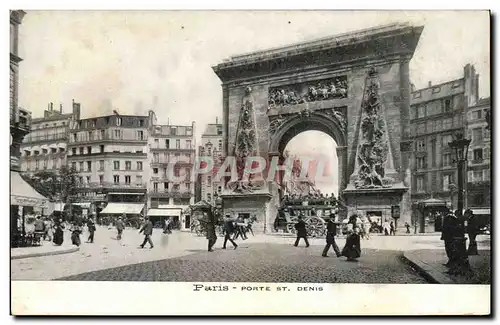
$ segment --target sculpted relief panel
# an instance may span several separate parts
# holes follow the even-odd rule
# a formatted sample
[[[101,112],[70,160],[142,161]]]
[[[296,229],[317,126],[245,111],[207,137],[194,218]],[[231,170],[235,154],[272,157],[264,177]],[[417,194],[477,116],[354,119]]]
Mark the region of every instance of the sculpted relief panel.
[[[348,98],[347,88],[348,88],[346,76],[339,76],[337,77],[319,80],[296,84],[275,87],[269,88],[268,101],[268,109],[291,105],[295,105],[303,103],[325,100]]]

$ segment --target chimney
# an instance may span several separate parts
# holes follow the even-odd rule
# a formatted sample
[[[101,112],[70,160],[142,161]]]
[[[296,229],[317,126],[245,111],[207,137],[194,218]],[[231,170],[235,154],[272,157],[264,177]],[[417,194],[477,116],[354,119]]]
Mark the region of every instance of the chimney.
[[[50,103],[48,103],[48,107],[47,109],[49,112],[50,108]]]
[[[432,82],[430,81],[428,81],[428,87],[432,87]]]
[[[218,124],[218,117],[216,117],[216,124]]]
[[[50,102],[50,111],[53,111],[53,102]]]
[[[60,112],[62,115],[63,107],[62,102],[60,105]]]

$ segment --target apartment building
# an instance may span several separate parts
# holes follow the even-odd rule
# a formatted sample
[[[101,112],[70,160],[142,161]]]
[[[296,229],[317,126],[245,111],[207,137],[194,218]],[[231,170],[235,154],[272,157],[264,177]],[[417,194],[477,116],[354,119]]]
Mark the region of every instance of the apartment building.
[[[103,214],[120,215],[125,214],[138,215],[143,211],[146,200],[148,170],[147,166],[148,162],[148,127],[155,117],[154,112],[150,111],[148,116],[130,115],[121,115],[115,111],[113,115],[82,119],[71,123],[69,129],[69,137],[67,149],[67,160],[69,165],[79,172],[78,201],[89,204],[91,212],[95,211]]]
[[[490,208],[491,204],[491,134],[487,127],[486,113],[491,109],[491,101],[489,97],[480,100],[474,105],[468,108],[467,119],[467,138],[472,140],[469,147],[468,160],[467,183],[467,206],[474,208]]]
[[[55,172],[64,165],[66,165],[66,153],[68,137],[68,133],[70,121],[76,121],[80,119],[80,104],[73,101],[71,113],[63,113],[63,108],[61,103],[58,110],[54,110],[53,103],[49,103],[47,108],[44,112],[43,117],[32,119],[31,127],[31,131],[24,139],[21,145],[21,172],[32,174],[41,171],[50,171]]]
[[[221,194],[223,186],[222,182],[216,182],[214,179],[222,163],[223,155],[223,143],[222,126],[217,119],[215,124],[208,124],[205,129],[201,137],[201,144],[198,149],[200,157],[210,157],[213,163],[212,172],[201,175],[198,175],[199,193],[199,200],[204,200],[208,202],[213,202],[215,196]]]
[[[195,123],[189,126],[173,125],[151,125],[148,143],[148,159],[150,167],[150,175],[148,179],[148,214],[154,223],[160,222],[166,217],[171,217],[175,224],[180,228],[189,228],[190,222],[190,216],[182,214],[190,205],[194,203],[194,188],[193,169],[195,158],[195,150],[196,146],[195,137]]]

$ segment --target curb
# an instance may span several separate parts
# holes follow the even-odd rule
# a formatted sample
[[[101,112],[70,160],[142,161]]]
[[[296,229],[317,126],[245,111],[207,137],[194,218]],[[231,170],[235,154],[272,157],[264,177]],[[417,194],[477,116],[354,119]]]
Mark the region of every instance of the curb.
[[[414,269],[423,277],[428,281],[435,284],[456,284],[451,278],[434,269],[433,267],[422,261],[413,255],[412,251],[406,251],[408,252],[403,252],[402,257],[401,255],[402,260],[408,264]]]
[[[73,247],[64,250],[60,250],[47,252],[37,253],[31,253],[14,256],[11,256],[11,260],[28,258],[35,257],[48,256],[66,254],[76,252],[80,250],[80,247]]]

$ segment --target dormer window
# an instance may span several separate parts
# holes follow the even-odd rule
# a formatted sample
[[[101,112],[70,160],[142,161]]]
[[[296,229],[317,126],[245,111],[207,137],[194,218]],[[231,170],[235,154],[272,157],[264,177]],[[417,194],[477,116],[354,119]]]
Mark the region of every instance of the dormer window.
[[[116,117],[116,124],[117,126],[121,126],[122,122],[121,117]]]

